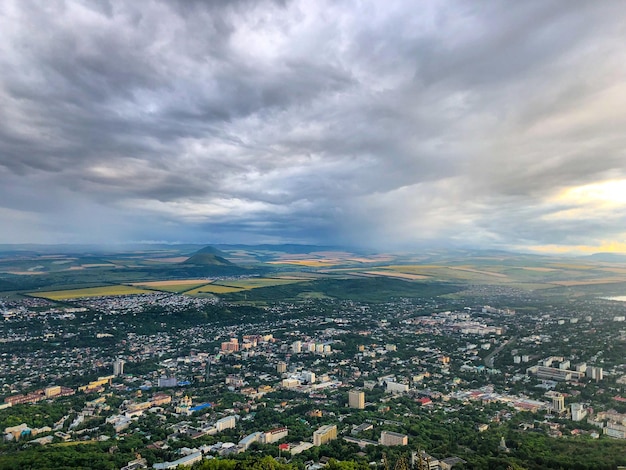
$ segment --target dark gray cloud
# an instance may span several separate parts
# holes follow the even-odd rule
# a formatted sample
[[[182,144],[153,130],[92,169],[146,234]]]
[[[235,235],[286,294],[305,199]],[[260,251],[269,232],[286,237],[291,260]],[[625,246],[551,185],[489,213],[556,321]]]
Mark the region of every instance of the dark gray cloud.
[[[525,248],[548,245],[603,246],[611,242],[626,243],[625,202],[615,191],[626,178],[626,118],[621,111],[626,104],[626,19],[621,2],[568,2],[545,0],[518,2],[429,1],[425,2],[322,2],[242,0],[234,2],[176,1],[8,0],[0,8],[0,242],[119,241],[145,239],[211,242],[294,242],[345,243],[386,247],[445,241],[457,245]],[[597,190],[606,181],[616,182],[612,192]]]

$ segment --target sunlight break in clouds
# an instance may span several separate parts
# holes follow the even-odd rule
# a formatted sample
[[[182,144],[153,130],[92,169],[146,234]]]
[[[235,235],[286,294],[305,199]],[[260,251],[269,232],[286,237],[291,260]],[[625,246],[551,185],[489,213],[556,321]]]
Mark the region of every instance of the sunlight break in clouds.
[[[557,201],[569,204],[573,204],[592,207],[597,206],[609,208],[614,208],[626,205],[626,179],[621,180],[611,180],[583,185],[577,187],[569,188],[564,191],[557,197]]]

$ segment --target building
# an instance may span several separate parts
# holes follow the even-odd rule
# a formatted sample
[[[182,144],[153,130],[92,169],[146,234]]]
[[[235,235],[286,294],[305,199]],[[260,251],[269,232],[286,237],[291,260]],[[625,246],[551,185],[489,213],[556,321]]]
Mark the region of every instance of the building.
[[[241,440],[240,440],[238,444],[241,449],[246,450],[255,442],[259,442],[261,438],[262,434],[261,432],[255,432],[245,437]]]
[[[316,430],[313,435],[313,446],[320,446],[337,438],[337,425],[325,425]]]
[[[374,429],[373,424],[366,422],[361,424],[358,426],[354,426],[353,424],[353,428],[350,434],[357,435],[362,432],[368,431]]]
[[[572,405],[571,403],[571,419],[574,421],[582,421],[587,415],[587,411],[582,404],[577,403],[573,403]]]
[[[202,460],[202,452],[198,451],[181,458],[175,461],[170,462],[156,463],[152,467],[157,470],[171,469],[175,469],[179,466],[192,466],[193,464]]]
[[[452,468],[456,463],[466,463],[461,459],[453,460],[451,464],[446,464],[442,459],[441,461],[431,456],[424,451],[416,452],[415,451],[411,453],[411,467],[421,470],[448,470]]]
[[[162,393],[158,393],[153,396],[151,402],[153,407],[154,406],[158,406],[167,404],[171,403],[172,399],[172,397],[168,395]]]
[[[603,433],[608,436],[619,439],[626,439],[626,426],[619,424],[609,422],[605,428],[603,429]]]
[[[552,407],[554,411],[559,413],[563,411],[564,411],[565,407],[564,402],[564,397],[561,393],[552,397]]]
[[[588,367],[586,370],[586,374],[587,378],[589,378],[593,380],[599,381],[603,380],[603,368],[601,367]]]
[[[379,442],[369,440],[367,439],[361,439],[353,437],[345,436],[342,438],[347,442],[353,443],[357,445],[362,449],[368,446],[369,445],[377,446]]]
[[[315,383],[316,379],[316,374],[313,372],[307,371],[303,371],[301,374],[301,381],[309,384]]]
[[[230,416],[229,416],[222,418],[216,422],[215,427],[218,431],[218,432],[227,429],[235,428],[236,424],[236,419],[234,415]]]
[[[122,376],[124,373],[124,367],[125,361],[121,359],[117,358],[113,363],[113,375],[117,377]]]
[[[261,442],[265,444],[270,444],[278,441],[288,435],[288,428],[284,427],[276,428],[268,431],[264,433],[261,437]]]
[[[129,427],[132,421],[130,417],[122,415],[113,415],[115,416],[108,417],[105,422],[112,425],[116,433],[121,432]]]
[[[300,442],[299,444],[290,448],[290,451],[291,455],[296,455],[301,453],[309,449],[314,445],[309,442]]]
[[[163,376],[158,378],[157,382],[157,386],[161,388],[176,387],[178,382],[177,381],[176,377],[169,377]]]
[[[131,413],[139,411],[143,411],[148,409],[152,407],[153,405],[152,401],[145,401],[147,402],[133,403],[132,403],[127,406],[127,410],[130,414]]]
[[[535,374],[538,379],[560,381],[565,381],[578,380],[584,376],[583,372],[557,368],[541,365],[537,365],[527,369],[527,374]]]
[[[292,352],[297,354],[302,352],[302,342],[298,340],[299,341],[294,341],[291,346],[291,348]]]
[[[365,399],[364,392],[356,390],[348,391],[348,400],[350,408],[363,409],[365,408]]]
[[[379,441],[381,445],[389,446],[408,445],[408,437],[407,435],[389,431],[382,431]]]
[[[295,388],[300,386],[301,382],[298,380],[294,378],[288,378],[282,380],[281,384],[283,388]]]
[[[278,373],[285,373],[287,369],[287,365],[286,363],[281,361],[277,364],[277,368],[276,369]]]
[[[392,381],[387,381],[386,384],[386,392],[394,394],[398,394],[405,393],[409,391],[409,386],[406,384],[404,384]]]
[[[226,385],[230,385],[229,389],[232,388],[232,389],[244,387],[247,383],[248,382],[245,382],[243,378],[237,375],[231,375],[233,374],[226,376],[225,383]]]
[[[12,439],[19,440],[23,436],[30,434],[30,429],[24,422],[21,425],[15,426],[5,428],[4,432],[5,436],[10,435],[12,436]]]
[[[233,338],[229,341],[221,343],[221,351],[225,353],[238,352],[239,350],[239,343],[237,338]]]
[[[175,412],[179,414],[189,415],[193,412],[190,410],[192,406],[192,400],[189,396],[185,395],[180,401],[178,405],[175,408]]]
[[[137,455],[137,458],[133,460],[128,462],[126,466],[123,467],[119,470],[134,470],[147,469],[148,467],[146,458],[143,458],[139,455]]]
[[[51,398],[55,396],[57,396],[61,394],[61,386],[52,386],[44,389],[44,393],[46,398]]]

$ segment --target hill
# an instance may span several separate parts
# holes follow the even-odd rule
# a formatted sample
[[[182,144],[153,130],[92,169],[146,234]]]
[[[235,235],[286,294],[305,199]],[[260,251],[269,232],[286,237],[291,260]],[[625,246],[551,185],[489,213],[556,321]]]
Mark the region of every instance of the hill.
[[[196,252],[181,264],[189,264],[199,266],[236,266],[231,262],[224,257],[225,253],[211,246],[206,246]]]

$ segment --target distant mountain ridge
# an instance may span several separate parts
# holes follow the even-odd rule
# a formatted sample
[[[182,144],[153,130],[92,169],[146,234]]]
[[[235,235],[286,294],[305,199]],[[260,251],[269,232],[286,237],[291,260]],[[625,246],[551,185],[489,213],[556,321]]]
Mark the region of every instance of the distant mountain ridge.
[[[218,244],[216,245],[225,250],[258,250],[276,252],[280,252],[290,254],[307,254],[312,252],[335,251],[347,251],[359,252],[362,250],[356,250],[352,248],[348,247],[325,245],[293,244],[253,244],[249,245],[245,244]]]
[[[595,261],[611,262],[618,263],[626,263],[626,254],[620,253],[604,252],[599,253],[595,253],[586,257]]]

